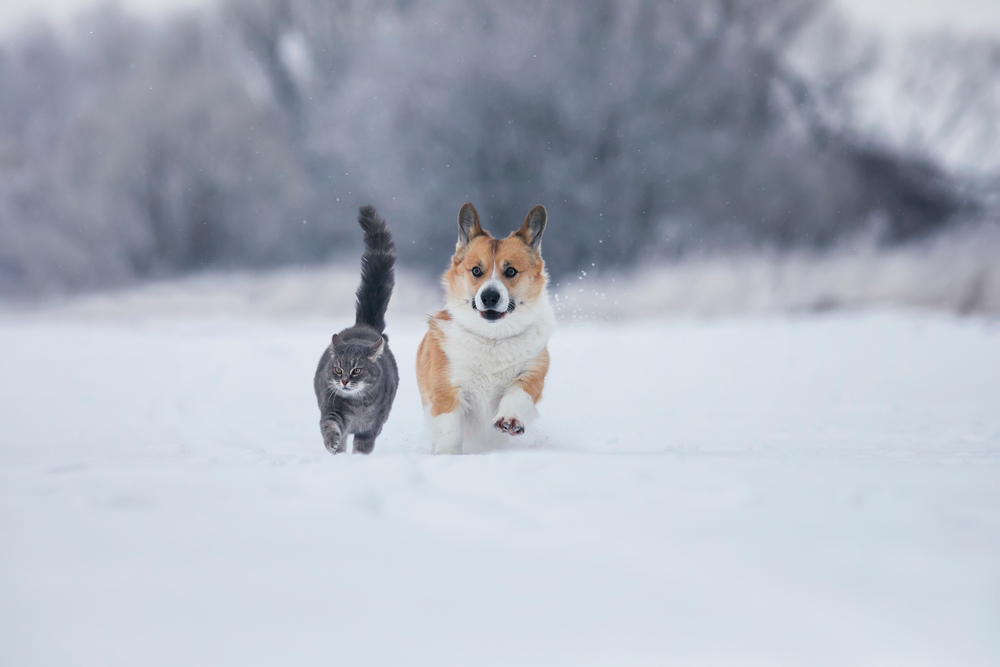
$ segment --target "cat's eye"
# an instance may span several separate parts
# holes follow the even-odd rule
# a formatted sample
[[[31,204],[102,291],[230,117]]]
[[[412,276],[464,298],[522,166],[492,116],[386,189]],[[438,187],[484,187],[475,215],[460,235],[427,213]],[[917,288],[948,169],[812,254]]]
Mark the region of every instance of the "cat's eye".
[[[518,271],[513,267],[509,267],[505,270],[504,275],[508,278],[512,278],[517,275]]]
[[[335,374],[338,375],[342,375],[343,373],[343,369],[339,367],[335,367],[334,370]]]
[[[362,371],[362,369],[358,368],[356,368],[351,371],[351,375],[354,376],[360,375]]]
[[[471,272],[472,272],[473,276],[478,277],[476,278],[480,277],[484,274],[483,273],[480,267],[477,266],[473,268]]]

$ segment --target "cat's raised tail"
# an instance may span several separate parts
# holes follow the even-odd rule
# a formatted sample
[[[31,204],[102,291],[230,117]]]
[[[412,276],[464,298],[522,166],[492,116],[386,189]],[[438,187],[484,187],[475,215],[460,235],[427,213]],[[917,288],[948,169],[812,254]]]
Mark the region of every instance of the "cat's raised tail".
[[[364,232],[365,251],[362,256],[361,281],[356,294],[356,325],[366,325],[381,333],[385,327],[385,315],[394,285],[394,265],[396,257],[396,248],[384,219],[379,216],[371,205],[360,207],[358,221]]]

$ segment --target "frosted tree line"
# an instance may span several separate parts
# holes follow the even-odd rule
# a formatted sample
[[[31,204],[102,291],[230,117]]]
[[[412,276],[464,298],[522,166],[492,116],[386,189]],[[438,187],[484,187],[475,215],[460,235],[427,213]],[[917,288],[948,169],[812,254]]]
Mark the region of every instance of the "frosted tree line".
[[[902,139],[882,130],[858,100],[887,59],[833,18],[821,0],[638,0],[461,2],[457,0],[253,0],[148,23],[110,7],[90,12],[67,35],[40,23],[0,44],[0,294],[24,294],[107,285],[200,270],[317,263],[356,254],[360,243],[353,218],[359,205],[372,202],[388,218],[399,240],[401,263],[436,271],[454,241],[454,217],[461,202],[472,200],[495,233],[515,228],[532,205],[543,202],[550,212],[545,255],[555,276],[592,264],[608,269],[732,248],[825,248],[872,229],[882,244],[905,243],[983,214],[995,181],[975,150],[997,155],[998,46],[936,41],[917,70],[895,79],[906,101],[929,96],[937,106]],[[941,135],[966,148],[965,161],[935,147]],[[927,82],[919,76],[926,71],[946,73]]]

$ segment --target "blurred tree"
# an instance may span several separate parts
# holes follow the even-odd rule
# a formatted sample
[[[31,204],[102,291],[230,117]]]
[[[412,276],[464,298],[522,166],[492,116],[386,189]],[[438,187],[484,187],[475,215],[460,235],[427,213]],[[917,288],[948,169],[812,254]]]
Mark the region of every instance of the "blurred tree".
[[[819,21],[823,0],[555,0],[476,3],[454,0],[229,0],[217,10],[146,24],[109,7],[91,13],[69,39],[40,26],[0,46],[0,292],[94,285],[211,267],[254,267],[324,259],[360,244],[352,221],[357,205],[372,202],[388,217],[400,241],[401,261],[437,271],[455,241],[455,214],[463,201],[474,201],[495,234],[515,229],[532,204],[544,203],[551,213],[545,253],[554,275],[591,265],[612,267],[707,250],[750,246],[821,248],[875,224],[889,243],[926,234],[957,218],[972,197],[934,156],[862,131],[853,97],[880,60],[878,49],[855,45],[850,30]],[[979,54],[973,82],[954,86],[960,91],[994,90],[999,77],[991,59]],[[958,136],[969,120],[956,100],[928,136]],[[800,67],[804,50],[823,66]]]

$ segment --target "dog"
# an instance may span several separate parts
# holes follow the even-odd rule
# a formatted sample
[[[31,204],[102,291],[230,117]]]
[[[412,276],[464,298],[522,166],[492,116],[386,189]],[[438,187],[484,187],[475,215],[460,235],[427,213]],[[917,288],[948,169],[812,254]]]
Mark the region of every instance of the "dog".
[[[416,366],[419,389],[435,454],[461,454],[464,442],[494,444],[508,436],[522,436],[535,418],[549,364],[547,344],[555,326],[555,316],[547,294],[548,277],[541,254],[541,241],[548,217],[543,206],[533,207],[520,228],[504,239],[496,239],[482,228],[477,211],[470,202],[463,204],[458,215],[458,241],[450,266],[442,278],[446,302],[445,308],[429,318],[429,328],[418,349]]]

